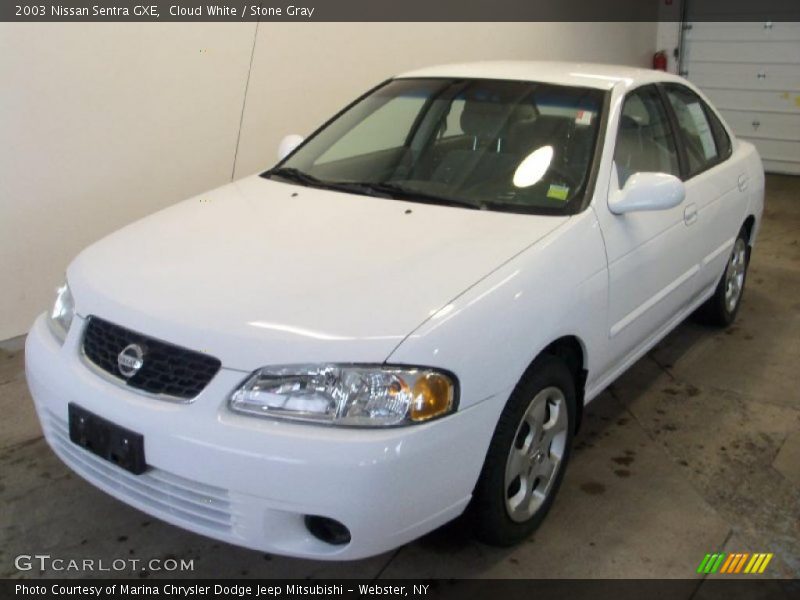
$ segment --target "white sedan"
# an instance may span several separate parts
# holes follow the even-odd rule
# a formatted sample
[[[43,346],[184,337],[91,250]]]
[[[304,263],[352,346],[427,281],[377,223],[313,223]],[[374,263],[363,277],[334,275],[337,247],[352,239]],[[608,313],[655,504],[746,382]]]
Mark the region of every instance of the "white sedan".
[[[584,406],[692,312],[720,327],[733,322],[740,304],[750,254],[761,220],[765,177],[753,145],[737,139],[700,91],[679,77],[645,69],[568,63],[506,62],[441,66],[399,75],[364,94],[303,141],[296,135],[284,140],[278,165],[148,216],[89,247],[72,262],[51,313],[40,316],[27,338],[27,377],[47,441],[65,463],[94,485],[123,501],[172,524],[231,543],[279,554],[322,559],[356,559],[392,549],[466,513],[479,540],[504,546],[523,540],[541,522],[557,494]]]

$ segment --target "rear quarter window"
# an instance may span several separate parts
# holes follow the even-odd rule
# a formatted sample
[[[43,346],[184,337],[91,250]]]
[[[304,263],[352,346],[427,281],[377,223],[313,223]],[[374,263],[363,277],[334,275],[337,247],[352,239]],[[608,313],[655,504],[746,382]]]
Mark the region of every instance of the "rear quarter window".
[[[710,108],[706,106],[706,113],[710,122],[712,131],[714,135],[721,160],[724,160],[731,156],[732,152],[732,145],[731,140],[725,128],[717,116]]]

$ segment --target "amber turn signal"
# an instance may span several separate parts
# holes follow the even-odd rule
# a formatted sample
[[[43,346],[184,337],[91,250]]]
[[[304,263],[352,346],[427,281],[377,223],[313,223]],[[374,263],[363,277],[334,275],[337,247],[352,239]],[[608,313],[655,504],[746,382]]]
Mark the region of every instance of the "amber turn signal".
[[[412,389],[412,400],[409,415],[412,421],[418,422],[425,421],[449,412],[453,409],[454,393],[454,387],[452,382],[447,376],[437,373],[426,373],[417,380]]]

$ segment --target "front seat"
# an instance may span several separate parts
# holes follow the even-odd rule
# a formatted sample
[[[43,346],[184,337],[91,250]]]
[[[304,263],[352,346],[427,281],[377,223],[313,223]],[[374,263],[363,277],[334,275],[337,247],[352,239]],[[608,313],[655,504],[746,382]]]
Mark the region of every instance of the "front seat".
[[[664,172],[669,173],[673,171],[672,160],[668,151],[660,145],[653,135],[653,131],[651,127],[641,125],[637,120],[627,115],[622,115],[620,123],[620,128],[614,158],[617,168],[620,187],[624,187],[626,181],[635,172]]]
[[[513,163],[515,157],[506,151],[507,123],[509,115],[509,108],[507,104],[485,100],[472,99],[465,102],[460,121],[462,131],[472,138],[471,148],[454,150],[445,155],[443,159],[433,173],[432,180],[441,183],[457,186],[489,179],[496,173],[501,173]]]

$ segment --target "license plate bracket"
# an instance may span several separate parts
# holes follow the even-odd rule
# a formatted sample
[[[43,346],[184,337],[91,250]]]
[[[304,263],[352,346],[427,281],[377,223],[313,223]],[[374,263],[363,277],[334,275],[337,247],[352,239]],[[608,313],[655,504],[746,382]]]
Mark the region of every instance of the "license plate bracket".
[[[145,458],[143,435],[132,431],[115,424],[73,403],[68,403],[69,433],[71,441],[98,456],[134,474],[144,473],[147,469]]]

